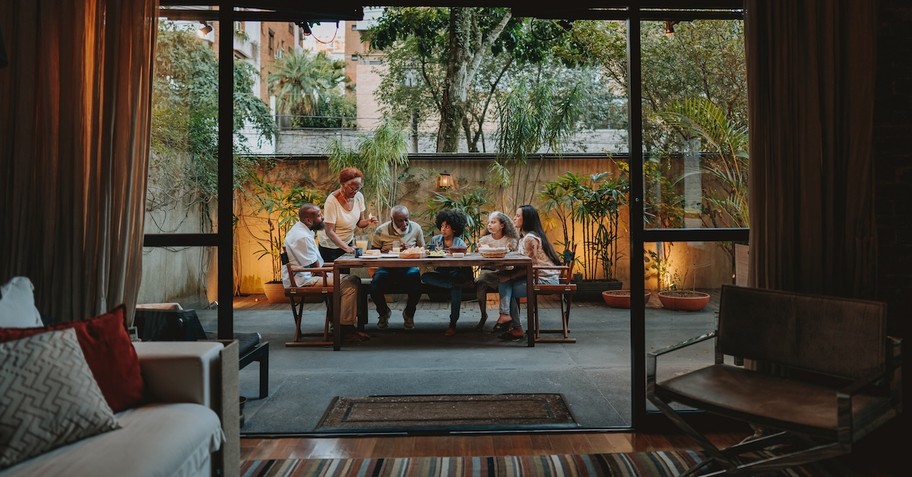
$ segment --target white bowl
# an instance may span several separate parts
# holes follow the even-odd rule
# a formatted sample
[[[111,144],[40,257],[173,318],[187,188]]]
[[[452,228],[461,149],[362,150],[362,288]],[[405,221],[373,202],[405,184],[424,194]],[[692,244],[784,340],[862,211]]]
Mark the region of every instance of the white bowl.
[[[452,253],[452,257],[457,258],[461,258],[465,256],[465,253],[459,252],[455,252],[457,253]]]

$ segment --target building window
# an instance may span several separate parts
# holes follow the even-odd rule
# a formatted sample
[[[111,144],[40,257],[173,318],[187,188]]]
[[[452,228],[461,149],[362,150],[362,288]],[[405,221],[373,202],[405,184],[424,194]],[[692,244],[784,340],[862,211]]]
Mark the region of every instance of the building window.
[[[268,49],[269,53],[274,55],[275,53],[275,33],[272,29],[268,29]]]

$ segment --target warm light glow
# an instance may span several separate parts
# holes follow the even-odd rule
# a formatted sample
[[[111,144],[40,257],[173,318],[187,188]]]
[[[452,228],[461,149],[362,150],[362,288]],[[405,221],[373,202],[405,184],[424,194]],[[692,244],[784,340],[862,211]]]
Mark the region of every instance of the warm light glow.
[[[455,178],[451,174],[444,172],[438,176],[436,184],[438,189],[442,189],[444,190],[449,189],[455,187]]]
[[[676,21],[666,20],[665,23],[665,34],[667,37],[671,37],[675,34],[674,25],[674,24],[679,23]]]

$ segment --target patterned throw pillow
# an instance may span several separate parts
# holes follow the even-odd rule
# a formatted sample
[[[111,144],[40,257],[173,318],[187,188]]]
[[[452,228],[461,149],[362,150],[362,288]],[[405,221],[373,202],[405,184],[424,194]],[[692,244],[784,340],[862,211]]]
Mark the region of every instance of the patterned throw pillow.
[[[36,334],[17,340],[0,343],[0,469],[10,466],[34,456],[87,437],[119,428],[116,418],[104,398],[86,362],[73,329]]]
[[[86,320],[60,323],[38,328],[0,328],[0,342],[12,340],[52,330],[74,328],[83,353],[96,381],[112,410],[117,412],[134,407],[140,403],[144,396],[144,383],[137,354],[124,325],[125,309],[124,305],[119,305],[109,312]]]

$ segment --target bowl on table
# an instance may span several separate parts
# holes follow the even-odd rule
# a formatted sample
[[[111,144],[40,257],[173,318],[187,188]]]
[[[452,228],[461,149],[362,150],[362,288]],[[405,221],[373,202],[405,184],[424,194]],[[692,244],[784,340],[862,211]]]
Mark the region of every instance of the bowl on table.
[[[453,246],[455,247],[450,247],[445,250],[451,255],[454,255],[458,253],[463,255],[468,251],[467,247],[457,247]]]
[[[478,251],[481,256],[485,258],[502,258],[506,255],[507,251],[506,247],[486,247],[484,248],[480,248]]]

